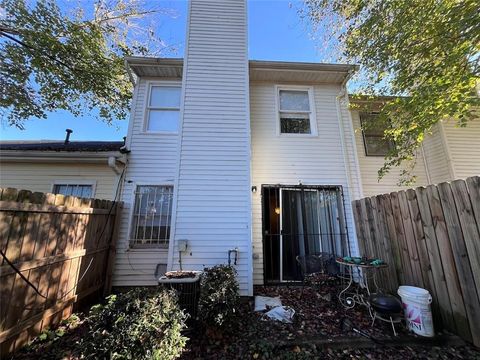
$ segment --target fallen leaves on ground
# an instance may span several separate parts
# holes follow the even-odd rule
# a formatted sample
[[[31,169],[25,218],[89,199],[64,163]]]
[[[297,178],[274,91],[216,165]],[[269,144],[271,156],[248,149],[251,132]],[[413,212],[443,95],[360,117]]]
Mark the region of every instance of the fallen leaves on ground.
[[[278,286],[256,287],[254,293],[258,295],[281,298],[282,305],[291,307],[296,311],[291,324],[262,319],[262,313],[253,313],[253,299],[243,302],[239,315],[234,324],[223,330],[223,338],[209,338],[204,329],[193,327],[188,335],[187,349],[182,356],[183,360],[202,359],[312,359],[410,359],[414,358],[425,359],[480,359],[480,353],[471,347],[413,347],[394,348],[385,346],[365,349],[331,349],[317,348],[313,341],[309,345],[309,339],[333,339],[337,337],[359,336],[352,332],[346,333],[341,330],[341,322],[344,317],[349,317],[357,328],[380,340],[394,337],[390,323],[378,321],[371,328],[371,319],[365,306],[356,306],[348,311],[338,302],[338,293],[341,288],[338,284],[324,284],[320,287],[305,287],[302,294],[302,288],[297,286]],[[407,335],[408,331],[401,325],[397,323],[396,328],[401,335]]]

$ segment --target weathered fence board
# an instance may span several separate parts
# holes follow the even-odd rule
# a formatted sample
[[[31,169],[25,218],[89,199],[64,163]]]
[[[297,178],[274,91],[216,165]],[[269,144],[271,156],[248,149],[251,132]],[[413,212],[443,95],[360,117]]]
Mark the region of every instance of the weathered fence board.
[[[390,265],[389,270],[384,272],[379,282],[386,290],[395,291],[399,285],[410,285],[427,288],[434,298],[432,306],[434,313],[435,326],[454,332],[466,340],[480,347],[480,177],[476,176],[466,180],[457,180],[450,183],[444,183],[357,200],[353,204],[357,234],[362,255],[380,257],[386,260]]]
[[[5,256],[0,256],[0,356],[17,349],[48,326],[54,325],[72,313],[73,309],[81,299],[105,295],[109,293],[111,286],[112,261],[115,250],[114,246],[119,208],[118,204],[108,201],[92,199],[83,199],[70,196],[36,193],[8,188],[0,190],[0,249]],[[38,292],[27,283],[14,269],[9,262],[26,278],[35,286]]]

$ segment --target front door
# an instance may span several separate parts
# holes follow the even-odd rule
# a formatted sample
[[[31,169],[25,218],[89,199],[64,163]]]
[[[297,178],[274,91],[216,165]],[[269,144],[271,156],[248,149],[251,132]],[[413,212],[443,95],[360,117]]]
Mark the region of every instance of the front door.
[[[342,190],[340,186],[296,186],[262,185],[263,227],[264,273],[266,282],[284,282],[301,280],[301,275],[299,267],[296,261],[297,256],[313,254],[324,252],[335,255],[345,255],[348,251],[348,240],[344,217]]]

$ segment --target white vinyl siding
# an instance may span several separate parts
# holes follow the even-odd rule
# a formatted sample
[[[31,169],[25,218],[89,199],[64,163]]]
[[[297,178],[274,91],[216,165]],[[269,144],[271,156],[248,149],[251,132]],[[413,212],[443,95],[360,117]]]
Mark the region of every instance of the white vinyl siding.
[[[478,117],[468,122],[466,127],[458,127],[454,120],[443,121],[442,123],[445,139],[446,146],[448,147],[448,151],[447,155],[451,163],[454,179],[464,179],[471,176],[476,176],[480,175],[480,118]]]
[[[260,189],[262,184],[273,184],[296,185],[300,183],[307,185],[339,185],[343,188],[345,199],[345,209],[348,232],[355,252],[355,235],[351,205],[353,198],[359,196],[359,180],[355,178],[355,160],[353,156],[353,137],[348,127],[348,114],[345,103],[340,104],[337,108],[337,96],[340,91],[340,86],[330,85],[317,85],[313,86],[314,104],[316,110],[315,123],[318,130],[318,136],[314,137],[276,136],[276,129],[277,116],[275,112],[276,90],[274,84],[264,83],[252,83],[250,89],[252,148],[252,185]],[[260,285],[263,281],[262,224],[261,201],[261,192],[252,193],[252,218],[254,254],[254,283]],[[343,140],[340,131],[344,128]],[[346,147],[341,149],[344,141]]]
[[[364,196],[370,196],[402,190],[410,188],[406,186],[398,186],[398,184],[403,167],[393,169],[379,181],[378,178],[378,171],[384,163],[384,157],[380,156],[366,156],[364,148],[363,136],[361,128],[359,111],[351,111],[352,120],[355,133],[357,152],[359,162]],[[416,164],[413,172],[417,177],[417,182],[412,186],[420,186],[428,184],[422,152],[420,147],[416,152]]]
[[[167,264],[168,248],[140,248],[130,247],[131,222],[135,197],[135,190],[137,185],[162,184],[173,184],[175,179],[178,138],[178,133],[149,133],[144,131],[145,122],[149,88],[150,84],[164,84],[170,86],[178,86],[181,81],[153,81],[149,79],[139,78],[137,83],[132,101],[132,109],[127,140],[127,145],[131,152],[128,156],[128,164],[124,179],[121,199],[123,206],[117,245],[117,251],[113,282],[113,286],[145,286],[159,284],[154,275],[157,264]]]
[[[451,168],[451,162],[446,147],[445,147],[442,133],[441,124],[435,124],[432,130],[432,134],[427,135],[423,143],[423,147],[425,156],[425,160],[429,175],[430,183],[435,184],[442,182],[453,180],[453,176]]]
[[[105,164],[59,163],[45,163],[37,162],[33,163],[25,162],[12,162],[2,161],[0,165],[0,187],[10,187],[39,192],[51,193],[54,189],[54,185],[62,183],[66,184],[83,183],[96,184],[92,190],[92,197],[102,199],[112,200],[114,196],[114,188],[116,187],[117,175],[109,168],[105,158]]]
[[[198,270],[218,264],[226,264],[228,260],[228,249],[239,248],[239,255],[236,267],[242,295],[252,295],[251,269],[250,188],[250,173],[249,151],[250,145],[248,99],[248,72],[246,18],[246,1],[232,0],[192,0],[190,4],[189,29],[184,67],[185,88],[178,185],[177,190],[177,205],[174,241],[188,240],[189,252],[182,256],[183,268]],[[175,242],[173,250],[172,268],[179,269],[178,250]]]

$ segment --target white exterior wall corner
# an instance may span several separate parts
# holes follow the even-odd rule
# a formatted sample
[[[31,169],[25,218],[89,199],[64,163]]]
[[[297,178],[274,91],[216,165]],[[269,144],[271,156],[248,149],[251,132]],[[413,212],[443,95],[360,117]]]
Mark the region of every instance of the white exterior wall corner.
[[[469,121],[465,127],[459,127],[454,119],[449,119],[439,123],[439,127],[444,139],[445,150],[450,168],[452,179],[464,179],[468,177],[480,175],[480,119],[478,109],[476,112],[477,117]]]
[[[349,99],[345,84],[337,97],[337,105],[339,108],[338,120],[340,133],[343,134],[342,148],[344,152],[344,156],[345,170],[349,186],[348,191],[344,192],[346,207],[348,202],[347,221],[347,228],[349,232],[350,249],[353,255],[359,255],[360,253],[356,231],[355,222],[352,205],[352,201],[363,198],[363,192],[361,175],[355,138],[355,134],[351,117]],[[349,220],[352,224],[348,224]]]
[[[145,133],[144,128],[146,104],[148,97],[148,79],[138,78],[132,100],[132,107],[126,145],[131,152],[128,156],[120,199],[123,203],[117,246],[117,251],[113,279],[113,286],[146,286],[159,284],[154,276],[157,264],[166,264],[168,252],[165,248],[136,249],[129,246],[134,198],[134,192],[137,185],[173,184],[176,173],[176,163],[178,135],[174,134],[163,135]]]
[[[430,181],[433,184],[453,180],[453,170],[451,167],[451,161],[443,137],[442,123],[436,123],[432,129],[432,133],[426,136],[422,146],[425,159],[426,169],[428,173]]]
[[[176,212],[173,238],[175,242],[184,239],[188,241],[188,251],[182,255],[183,268],[197,270],[227,262],[228,249],[239,248],[239,258],[236,267],[242,295],[253,295],[252,272],[250,211],[251,207],[250,176],[250,151],[249,102],[246,15],[246,0],[191,0],[189,7],[187,43],[184,65],[184,90],[183,119],[180,132],[180,142],[176,196]],[[172,269],[179,269],[179,259],[176,245],[172,243]],[[209,62],[209,58],[215,58],[216,62]]]

